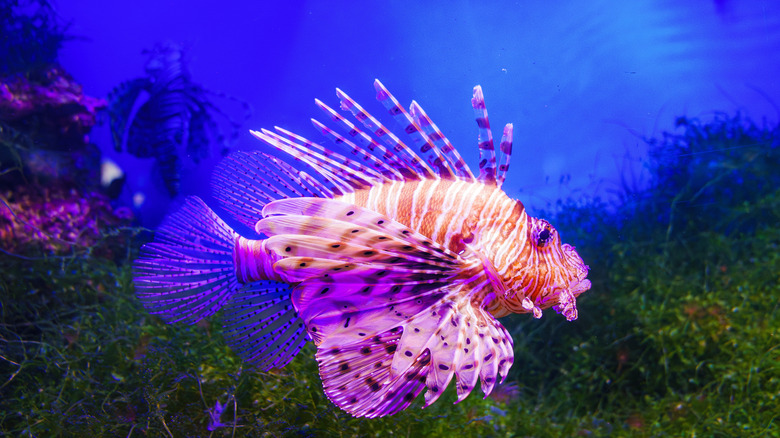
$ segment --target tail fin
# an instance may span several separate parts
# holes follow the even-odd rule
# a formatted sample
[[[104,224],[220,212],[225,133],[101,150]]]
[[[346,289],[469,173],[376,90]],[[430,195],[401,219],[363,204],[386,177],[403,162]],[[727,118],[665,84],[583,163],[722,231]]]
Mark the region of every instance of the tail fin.
[[[168,322],[183,322],[192,324],[217,312],[239,287],[236,277],[233,253],[237,234],[226,224],[198,197],[189,197],[181,209],[168,217],[159,230],[153,242],[145,245],[134,265],[134,281],[139,299],[152,314],[157,314]]]
[[[281,368],[290,361],[307,341],[307,333],[303,322],[297,315],[290,298],[290,286],[268,281],[240,284],[236,276],[234,254],[235,241],[239,235],[227,225],[198,197],[189,197],[181,209],[167,218],[155,237],[155,241],[144,246],[134,266],[134,281],[139,299],[150,313],[159,315],[168,322],[183,322],[192,324],[215,313],[225,306],[225,336],[228,343],[244,360],[263,370]]]

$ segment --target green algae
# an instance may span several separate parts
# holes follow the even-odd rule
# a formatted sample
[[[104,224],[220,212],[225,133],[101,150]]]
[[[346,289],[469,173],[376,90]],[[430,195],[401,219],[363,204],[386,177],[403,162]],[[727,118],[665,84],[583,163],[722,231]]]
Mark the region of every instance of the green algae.
[[[311,345],[283,370],[265,373],[246,368],[222,341],[219,317],[193,326],[168,325],[146,313],[134,297],[130,268],[138,244],[110,260],[90,251],[62,257],[26,258],[0,254],[0,434],[14,436],[528,436],[780,436],[780,202],[780,132],[777,127],[757,125],[741,117],[717,116],[707,123],[680,118],[678,132],[647,140],[651,148],[650,181],[644,189],[626,190],[620,205],[596,199],[562,200],[554,222],[567,241],[573,242],[591,268],[592,290],[580,298],[579,320],[569,323],[551,312],[540,320],[517,314],[502,320],[515,340],[515,363],[504,387],[498,387],[496,396],[483,400],[477,391],[458,405],[452,387],[432,406],[421,410],[422,400],[389,419],[355,419],[334,407],[323,394]]]

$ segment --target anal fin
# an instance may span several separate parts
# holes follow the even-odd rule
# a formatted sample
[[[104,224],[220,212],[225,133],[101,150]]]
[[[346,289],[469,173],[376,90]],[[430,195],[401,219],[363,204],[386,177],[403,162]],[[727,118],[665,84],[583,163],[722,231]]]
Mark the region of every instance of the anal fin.
[[[290,299],[290,287],[282,283],[263,281],[246,286],[236,293],[225,309],[225,337],[229,345],[246,361],[263,370],[283,367],[293,358],[306,342],[307,335],[303,320],[297,316]]]

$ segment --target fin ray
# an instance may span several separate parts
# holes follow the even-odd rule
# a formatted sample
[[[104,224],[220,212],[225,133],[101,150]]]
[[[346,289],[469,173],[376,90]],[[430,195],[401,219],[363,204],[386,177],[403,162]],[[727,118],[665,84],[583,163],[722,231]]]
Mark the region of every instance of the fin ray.
[[[414,365],[406,375],[390,378],[389,369],[386,365],[395,351],[395,346],[401,334],[400,329],[392,329],[377,334],[364,342],[347,346],[318,349],[316,356],[319,366],[325,392],[329,399],[336,405],[355,416],[373,418],[395,414],[409,406],[424,387],[429,359],[425,355]]]
[[[442,154],[447,160],[454,173],[461,179],[465,181],[472,182],[476,181],[476,179],[465,161],[454,146],[438,127],[437,125],[433,123],[422,108],[416,101],[412,101],[410,108],[410,114],[417,124],[434,144],[438,147]]]
[[[499,148],[502,155],[501,162],[498,167],[497,180],[497,185],[501,187],[506,178],[509,167],[512,152],[513,132],[513,126],[510,122],[504,128],[502,137]]]
[[[473,90],[472,104],[479,129],[478,143],[479,151],[479,162],[480,174],[478,178],[479,181],[488,184],[495,184],[496,180],[496,155],[487,111],[481,86],[477,85]]]
[[[348,148],[352,154],[357,156],[367,163],[384,177],[386,181],[403,181],[403,175],[394,168],[386,164],[351,141],[334,131],[315,119],[311,119],[312,124],[327,138],[336,145]]]
[[[365,133],[355,125],[330,107],[319,100],[315,98],[315,104],[348,135],[358,142],[363,149],[372,152],[377,150],[382,154],[380,158],[387,161],[392,173],[400,180],[412,179],[412,171],[407,162],[401,157],[388,150],[369,135]]]
[[[133,265],[135,287],[140,300],[150,313],[157,314],[169,322],[181,321],[192,324],[217,312],[239,287],[234,274],[233,252],[234,242],[238,235],[197,197],[189,197],[179,210],[167,218],[155,237],[155,242],[145,245]]]
[[[365,234],[369,238],[374,239],[371,246],[382,245],[384,241],[398,240],[406,242],[416,250],[421,258],[424,254],[438,259],[460,263],[464,260],[457,254],[441,246],[431,239],[385,216],[371,210],[341,201],[317,198],[296,198],[280,200],[270,203],[263,209],[263,215],[267,218],[257,224],[256,231],[260,233],[266,232],[268,228],[275,224],[273,220],[273,215],[304,216],[315,218],[331,219],[348,225],[340,225],[335,222],[329,222],[320,229],[307,229],[307,232],[322,236],[341,236],[340,232],[344,232],[350,236],[349,240],[354,242],[353,234],[360,235]],[[277,230],[272,234],[278,234],[283,231]],[[316,224],[316,220],[309,223]],[[300,221],[301,225],[306,221]]]
[[[406,406],[426,387],[426,406],[436,401],[454,378],[459,401],[469,394],[479,378],[484,392],[489,395],[497,381],[505,376],[513,359],[510,335],[482,306],[494,287],[487,275],[482,258],[467,252],[465,258],[449,253],[438,244],[377,213],[335,200],[316,198],[298,198],[275,201],[265,207],[266,218],[258,223],[257,231],[270,235],[264,247],[281,258],[273,269],[289,282],[296,282],[291,298],[318,350],[317,356],[326,392],[334,403],[356,416],[386,415]],[[372,369],[366,357],[376,363]],[[357,380],[348,385],[349,379],[348,375]]]
[[[409,135],[422,154],[432,154],[428,161],[434,168],[437,176],[446,179],[450,179],[454,178],[455,174],[449,167],[445,159],[435,144],[427,136],[416,123],[414,119],[407,113],[397,100],[378,79],[375,79],[374,86],[377,93],[377,99],[384,105],[388,112],[396,121],[403,131]]]
[[[350,111],[356,119],[363,123],[366,128],[371,129],[375,136],[376,136],[395,151],[407,164],[409,169],[413,172],[417,179],[438,178],[435,173],[414,151],[405,144],[379,121],[361,107],[358,103],[353,100],[345,93],[337,88],[337,95],[340,100],[342,109]]]
[[[242,223],[251,228],[262,218],[261,213],[263,207],[273,200],[296,196],[333,197],[333,191],[303,171],[297,170],[280,159],[259,151],[251,152],[236,152],[225,158],[218,166],[212,179],[212,188],[216,197],[227,211]]]
[[[290,286],[280,283],[264,281],[246,286],[236,293],[225,309],[225,338],[228,343],[245,361],[265,370],[284,367],[297,353],[307,341],[306,330],[302,320],[298,317],[292,305]]]

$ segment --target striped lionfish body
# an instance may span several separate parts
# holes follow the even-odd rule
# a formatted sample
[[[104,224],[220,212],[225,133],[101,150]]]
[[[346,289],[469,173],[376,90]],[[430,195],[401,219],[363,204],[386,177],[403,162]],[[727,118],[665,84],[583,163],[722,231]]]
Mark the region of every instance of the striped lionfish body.
[[[577,319],[576,297],[590,288],[585,265],[573,247],[562,243],[548,222],[527,216],[523,205],[501,191],[511,155],[512,125],[506,125],[500,145],[501,161],[497,161],[481,87],[475,87],[472,102],[479,128],[480,172],[475,177],[457,151],[415,101],[407,112],[379,81],[374,81],[378,99],[411,139],[410,147],[339,89],[340,108],[354,117],[358,125],[318,100],[314,101],[343,134],[313,119],[314,126],[344,153],[327,148],[281,128],[251,133],[271,147],[306,165],[294,166],[266,152],[239,152],[225,159],[214,176],[215,195],[238,220],[255,229],[262,239],[248,239],[235,232],[199,199],[192,197],[163,224],[154,242],[145,245],[135,267],[135,282],[140,299],[149,310],[167,320],[193,323],[224,308],[226,340],[245,360],[263,369],[284,367],[308,340],[313,340],[325,392],[334,404],[356,416],[379,417],[405,409],[425,387],[425,407],[434,402],[454,377],[459,402],[479,383],[486,396],[507,375],[513,361],[512,338],[496,318],[512,313],[531,313],[537,318],[550,306],[570,320]],[[319,178],[309,175],[304,168],[313,169]]]

